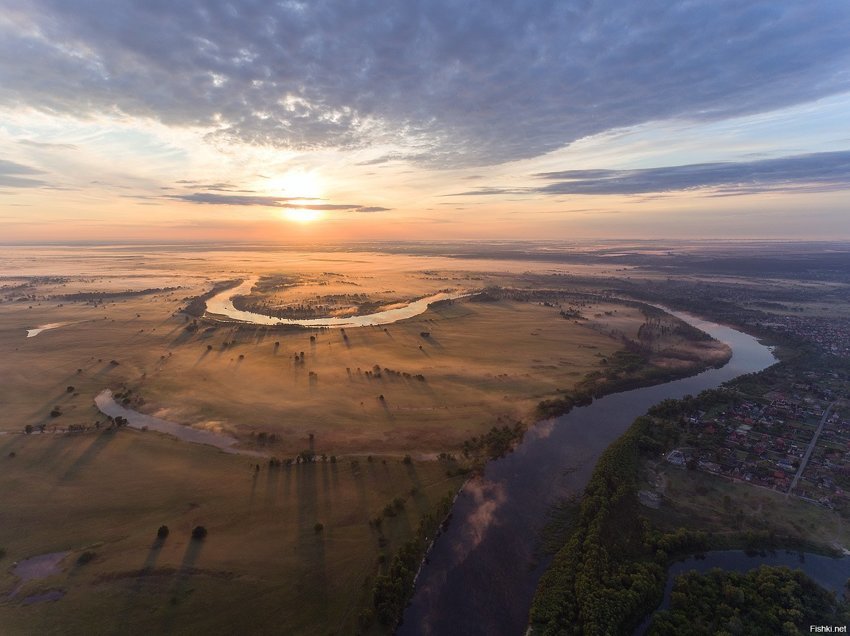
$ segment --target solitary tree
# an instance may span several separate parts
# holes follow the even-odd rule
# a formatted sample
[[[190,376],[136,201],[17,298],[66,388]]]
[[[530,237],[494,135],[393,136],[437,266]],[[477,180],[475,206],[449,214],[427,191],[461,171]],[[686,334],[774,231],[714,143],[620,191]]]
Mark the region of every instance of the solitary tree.
[[[193,540],[201,541],[206,537],[208,533],[207,529],[203,526],[198,525],[194,528],[191,535]]]

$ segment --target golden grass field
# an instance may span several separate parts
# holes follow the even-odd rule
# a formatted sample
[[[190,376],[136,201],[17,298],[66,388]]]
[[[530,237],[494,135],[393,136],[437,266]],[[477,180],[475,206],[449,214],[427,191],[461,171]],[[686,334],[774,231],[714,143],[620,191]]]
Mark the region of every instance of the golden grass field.
[[[256,470],[249,458],[229,455],[149,432],[123,431],[82,435],[0,436],[0,490],[3,502],[0,518],[0,544],[7,552],[0,573],[0,624],[3,634],[115,634],[352,633],[366,593],[364,582],[378,571],[378,554],[392,554],[437,500],[458,488],[462,479],[445,477],[446,463],[369,462],[362,458],[354,469],[349,460]],[[27,556],[67,550],[60,574],[28,583],[10,600],[6,595],[16,586],[10,564]],[[397,496],[407,499],[402,513],[384,520],[381,531],[388,544],[379,548],[379,533],[367,523]],[[53,589],[67,591],[59,601],[22,605],[28,595]],[[210,533],[202,543],[189,540],[194,526],[203,524]],[[171,532],[160,548],[155,542],[157,528],[165,523]],[[87,550],[97,554],[92,562],[79,566],[76,559]],[[314,531],[316,522],[325,525],[321,532]]]
[[[482,303],[466,299],[433,307],[420,316],[388,326],[326,330],[287,330],[201,321],[196,331],[186,331],[190,319],[177,311],[216,282],[256,275],[306,275],[312,282],[340,269],[359,292],[414,297],[449,288],[469,291],[495,285],[525,290],[537,288],[553,274],[551,265],[341,253],[272,255],[252,252],[140,256],[133,252],[100,255],[51,252],[16,265],[21,272],[0,279],[0,544],[0,631],[4,634],[248,633],[345,634],[354,632],[358,613],[370,601],[367,581],[379,571],[378,556],[391,556],[443,496],[458,489],[463,480],[435,454],[458,451],[462,442],[497,425],[532,421],[535,404],[572,387],[622,347],[620,336],[634,337],[645,319],[640,311],[614,301],[582,305],[583,320],[564,319],[556,307],[514,298]],[[270,469],[265,460],[227,454],[151,432],[95,430],[94,422],[106,423],[92,401],[102,389],[133,389],[132,408],[179,423],[225,431],[255,450],[258,432],[275,433],[276,441],[258,450],[285,459],[309,448],[340,460]],[[57,575],[29,582],[14,595],[13,562],[56,551],[68,552]],[[657,363],[663,365],[666,353],[688,349],[707,360],[724,354],[724,349],[670,339],[658,343]],[[397,496],[407,499],[403,513],[384,522],[381,535],[367,523]],[[106,298],[96,303],[59,297],[84,292],[122,292],[176,287],[180,289]],[[62,599],[25,605],[26,596],[52,590],[64,590]],[[203,543],[189,541],[190,530],[199,523],[210,531]],[[52,323],[68,323],[28,339],[25,330]],[[153,540],[161,523],[172,531],[160,547]],[[75,561],[87,550],[95,559],[81,566]],[[62,433],[72,425],[90,428],[84,433]],[[304,288],[300,299],[314,298],[314,290]]]
[[[645,319],[638,310],[609,302],[583,307],[587,322],[564,320],[556,308],[533,302],[502,301],[482,304],[464,300],[434,307],[418,317],[383,327],[284,331],[264,327],[203,322],[195,333],[185,330],[187,317],[175,314],[189,298],[210,288],[209,280],[190,270],[184,278],[168,278],[156,273],[146,280],[132,279],[135,288],[181,286],[179,290],[111,300],[99,306],[76,302],[3,303],[0,307],[0,348],[7,353],[0,362],[5,383],[0,388],[0,402],[5,410],[0,430],[19,431],[25,426],[91,425],[99,416],[91,400],[102,389],[129,386],[143,401],[136,408],[183,424],[225,430],[249,442],[251,432],[276,433],[280,455],[299,453],[311,432],[321,453],[435,453],[452,449],[499,422],[527,421],[535,403],[575,384],[621,346],[619,335],[634,336]],[[373,271],[356,259],[347,278],[362,290],[409,287],[413,296],[432,292],[449,285],[468,290],[513,282],[528,286],[518,274],[477,272],[405,271],[386,263],[383,255]],[[63,286],[44,284],[38,290],[45,295],[95,289],[129,289],[120,276],[72,279]],[[24,328],[60,322],[68,325],[24,339]],[[329,264],[320,259],[313,268],[327,268]],[[423,382],[393,372],[425,377]],[[61,417],[49,417],[58,405]],[[303,351],[304,362],[294,360]]]

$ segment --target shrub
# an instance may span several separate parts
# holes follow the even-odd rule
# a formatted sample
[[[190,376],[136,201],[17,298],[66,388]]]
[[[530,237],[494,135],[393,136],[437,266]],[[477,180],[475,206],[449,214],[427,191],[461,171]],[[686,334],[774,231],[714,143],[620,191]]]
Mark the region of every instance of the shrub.
[[[84,565],[92,561],[96,557],[96,553],[91,551],[85,551],[78,557],[77,561],[77,565]]]
[[[197,540],[199,541],[205,539],[208,533],[207,529],[203,526],[198,525],[192,531],[191,536],[193,540]]]
[[[169,529],[167,525],[162,525],[158,528],[157,533],[157,538],[160,539],[166,539],[169,534]]]

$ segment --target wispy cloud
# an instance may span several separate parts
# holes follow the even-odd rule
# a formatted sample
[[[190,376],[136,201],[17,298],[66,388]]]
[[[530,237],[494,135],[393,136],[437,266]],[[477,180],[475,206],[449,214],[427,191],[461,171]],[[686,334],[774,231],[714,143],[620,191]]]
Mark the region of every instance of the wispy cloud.
[[[27,139],[21,139],[17,142],[22,145],[37,148],[51,150],[77,150],[80,148],[74,144],[64,143],[41,142]]]
[[[304,203],[308,201],[316,201],[316,198],[229,194],[219,194],[212,192],[198,192],[189,194],[173,195],[165,195],[159,198],[182,201],[199,204],[234,206],[254,206],[273,207],[285,209],[304,209],[320,211],[351,211],[371,213],[376,212],[388,211],[391,209],[374,206],[365,206],[361,204]]]
[[[183,201],[192,203],[218,205],[237,206],[251,206],[284,207],[287,202],[295,200],[304,200],[300,198],[256,195],[230,194],[220,194],[208,192],[196,192],[196,193],[173,195],[166,195],[161,198]]]
[[[769,190],[806,188],[821,190],[840,190],[850,188],[850,151],[807,154],[771,159],[762,159],[746,162],[729,162],[697,164],[630,170],[617,170],[567,171],[543,173],[536,176],[553,182],[548,185],[533,189],[540,194],[636,194],[672,192],[706,188],[717,188],[729,193],[755,193]]]
[[[833,191],[850,189],[850,150],[844,151],[816,153],[740,162],[719,162],[625,170],[594,169],[590,170],[570,170],[540,173],[533,176],[550,183],[545,185],[516,188],[487,187],[446,196],[501,196],[509,194],[566,195],[641,195],[653,193],[669,193],[712,188],[714,195],[728,196],[773,191]]]
[[[662,119],[713,120],[782,108],[850,90],[850,4],[844,0],[716,0],[619,2],[569,0],[399,3],[390,8],[370,0],[260,3],[243,0],[217,4],[199,0],[163,4],[121,0],[92,0],[83,4],[61,0],[4,0],[4,19],[0,25],[0,106],[82,117],[118,112],[178,126],[202,127],[214,139],[292,149],[385,147],[396,149],[366,163],[376,164],[397,159],[440,167],[495,164],[540,155],[593,134]]]
[[[48,185],[45,181],[28,176],[43,174],[40,170],[11,161],[0,159],[0,188],[30,188],[43,187]]]

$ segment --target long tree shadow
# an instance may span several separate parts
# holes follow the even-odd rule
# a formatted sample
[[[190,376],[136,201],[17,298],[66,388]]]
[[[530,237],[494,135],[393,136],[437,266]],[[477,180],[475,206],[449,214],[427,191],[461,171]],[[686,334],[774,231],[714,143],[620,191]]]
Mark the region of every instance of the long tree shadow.
[[[379,396],[379,402],[383,409],[386,417],[391,421],[393,421],[396,419],[391,410],[385,398]]]
[[[0,446],[0,459],[7,457],[9,457],[9,453],[14,452],[17,454],[17,451],[23,443],[21,443],[22,435],[16,434],[9,434],[5,441],[5,443]]]
[[[434,336],[433,333],[428,332],[431,334],[427,337],[423,337],[423,341],[437,348],[443,348],[443,346],[439,339]]]
[[[195,566],[200,556],[206,539],[197,540],[193,538],[188,543],[180,566],[176,574],[175,580],[168,603],[163,623],[163,635],[172,633],[179,605],[191,591],[190,584],[191,578],[195,572]]]
[[[322,462],[321,467],[322,478],[323,500],[324,505],[323,510],[324,517],[327,521],[331,518],[332,510],[332,491],[330,481],[330,470],[327,462]]]
[[[283,494],[285,501],[289,501],[291,496],[292,484],[292,476],[293,468],[290,464],[283,467],[284,473]]]
[[[115,437],[117,431],[111,430],[107,430],[99,433],[92,442],[77,458],[71,465],[60,479],[60,481],[66,481],[76,478],[82,470],[94,460]]]
[[[248,506],[248,512],[249,516],[253,509],[253,505],[256,494],[258,479],[259,478],[258,473],[254,472],[252,476],[250,492]]]
[[[339,472],[338,465],[335,461],[330,464],[330,469],[332,485],[334,490],[338,490],[339,486]]]
[[[212,350],[208,348],[205,348],[199,357],[198,357],[193,366],[197,366],[209,355]]]
[[[277,468],[267,467],[266,483],[265,504],[266,507],[272,507],[277,503],[278,495],[279,470]]]
[[[422,484],[418,472],[415,465],[411,462],[409,463],[405,463],[404,466],[410,480],[416,488],[421,488]]]
[[[362,511],[362,517],[363,521],[368,522],[369,518],[369,508],[368,495],[365,481],[361,469],[360,471],[359,465],[352,468],[351,472],[358,498],[358,509]]]
[[[45,441],[45,447],[39,455],[38,462],[43,465],[53,465],[65,454],[70,452],[69,443],[71,441],[66,435],[50,433],[41,434],[33,433],[31,437],[40,436],[49,436],[49,441]]]
[[[102,363],[100,367],[92,374],[96,377],[100,377],[105,375],[116,368],[117,365],[110,361],[111,362]]]
[[[169,347],[174,347],[183,345],[192,340],[196,335],[196,331],[186,330],[187,325],[183,325],[182,329],[168,344]]]
[[[328,599],[328,584],[326,568],[325,535],[332,530],[321,528],[318,524],[322,523],[318,518],[318,477],[317,473],[318,466],[314,463],[296,464],[298,519],[298,545],[297,552],[304,567],[305,575],[311,579],[310,587],[318,591],[319,601],[325,603]]]
[[[128,591],[127,599],[124,610],[118,614],[118,622],[115,628],[114,635],[119,636],[125,634],[128,626],[127,617],[132,616],[133,610],[137,607],[140,595],[147,579],[154,571],[159,556],[166,540],[165,538],[156,537],[149,549],[144,562],[142,566],[134,578],[133,582]]]

